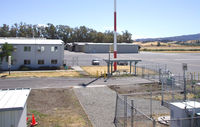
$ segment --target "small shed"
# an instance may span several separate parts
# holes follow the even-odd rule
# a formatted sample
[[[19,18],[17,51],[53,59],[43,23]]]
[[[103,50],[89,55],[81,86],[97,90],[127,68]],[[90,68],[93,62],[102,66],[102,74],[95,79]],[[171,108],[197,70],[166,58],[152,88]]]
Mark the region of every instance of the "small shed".
[[[30,88],[20,88],[16,89],[4,89],[0,90],[0,127],[27,127],[26,123],[27,111],[27,104],[26,106],[27,99],[31,90]]]
[[[184,102],[174,102],[170,104],[170,118],[171,116],[170,125],[172,127],[188,127],[192,126],[196,127],[200,125],[200,119],[199,115],[200,111],[200,103],[196,101],[188,101]]]

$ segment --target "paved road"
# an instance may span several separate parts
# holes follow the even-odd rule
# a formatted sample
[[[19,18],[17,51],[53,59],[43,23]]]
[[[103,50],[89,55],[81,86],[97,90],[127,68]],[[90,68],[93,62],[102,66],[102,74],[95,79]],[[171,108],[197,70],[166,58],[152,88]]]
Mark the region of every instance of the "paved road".
[[[31,88],[35,89],[44,88],[65,88],[69,87],[78,86],[84,83],[86,84],[94,80],[96,78],[68,78],[60,77],[58,78],[20,78],[4,79],[0,79],[0,89],[7,88]],[[150,82],[148,80],[135,77],[126,77],[124,78],[111,78],[106,82],[104,82],[104,79],[100,79],[90,84],[91,85],[124,85],[141,83]]]
[[[141,65],[142,64],[166,64],[169,70],[176,74],[181,73],[182,73],[182,63],[187,63],[188,65],[188,71],[191,72],[199,72],[200,68],[200,53],[159,53],[145,52],[141,52],[137,54],[118,54],[118,58],[127,59],[141,59],[142,61]],[[92,54],[80,53],[65,51],[65,60],[70,61],[71,61],[71,64],[77,64],[81,66],[91,65],[91,60],[95,58],[97,58],[101,60],[101,65],[106,65],[106,63],[102,60],[108,58],[108,54]],[[72,60],[73,59],[75,60]],[[70,62],[69,63],[70,65]]]

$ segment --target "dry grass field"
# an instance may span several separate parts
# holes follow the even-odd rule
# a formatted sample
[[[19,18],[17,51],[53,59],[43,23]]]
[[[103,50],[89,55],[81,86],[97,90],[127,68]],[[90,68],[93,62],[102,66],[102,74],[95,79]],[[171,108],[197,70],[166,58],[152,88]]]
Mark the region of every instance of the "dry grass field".
[[[7,73],[0,73],[0,77],[3,76],[7,76],[5,77],[10,78],[25,77],[76,77],[80,76],[78,72],[74,71],[53,71],[49,72],[50,71],[46,72],[11,72],[11,75],[10,75]]]
[[[101,74],[104,75],[102,74],[107,73],[107,66],[85,66],[81,67],[83,70],[92,76],[100,76]],[[125,72],[128,74],[130,72],[130,68],[129,64],[128,66],[119,66],[118,64],[117,69],[117,70],[121,72],[123,74]],[[138,67],[137,68],[136,70],[138,75],[142,75],[142,68]],[[143,73],[146,74],[154,74],[155,72],[146,69]],[[135,69],[132,65],[132,73],[135,72]]]
[[[200,53],[200,46],[187,46],[175,44],[173,42],[171,43],[166,43],[160,42],[160,46],[158,46],[158,42],[149,42],[145,43],[139,42],[135,42],[133,43],[141,46],[140,52],[141,51],[146,51],[159,52],[174,53]]]
[[[88,118],[86,114],[82,108],[73,90],[74,89],[35,89],[33,90],[32,90],[29,96],[27,104],[28,112],[29,116],[28,125],[30,125],[31,119],[31,114],[34,113],[35,118],[38,123],[37,127],[92,127],[91,123]]]

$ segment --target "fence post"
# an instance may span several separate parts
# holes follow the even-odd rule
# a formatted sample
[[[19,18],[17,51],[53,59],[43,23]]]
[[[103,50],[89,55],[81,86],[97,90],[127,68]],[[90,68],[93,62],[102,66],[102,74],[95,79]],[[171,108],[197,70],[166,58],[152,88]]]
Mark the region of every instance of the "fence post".
[[[163,107],[164,103],[164,94],[163,96],[164,92],[164,85],[163,74],[162,76],[161,82],[162,84],[162,97],[161,104]]]
[[[144,78],[144,67],[142,65],[142,78]]]
[[[125,94],[124,99],[124,127],[127,127],[127,96]]]
[[[161,83],[161,68],[159,68],[159,83]]]
[[[156,127],[156,122],[153,118],[153,127]]]
[[[134,100],[131,100],[131,127],[134,127]]]
[[[152,88],[151,88],[151,92],[150,92],[150,117],[152,118]],[[152,86],[151,86],[152,87]]]
[[[114,124],[118,121],[116,121],[117,117],[117,113],[118,109],[117,111],[118,105],[118,94],[116,92],[116,100],[115,111]]]
[[[136,61],[134,67],[135,65],[135,77],[137,73],[136,70],[137,72],[136,67]]]

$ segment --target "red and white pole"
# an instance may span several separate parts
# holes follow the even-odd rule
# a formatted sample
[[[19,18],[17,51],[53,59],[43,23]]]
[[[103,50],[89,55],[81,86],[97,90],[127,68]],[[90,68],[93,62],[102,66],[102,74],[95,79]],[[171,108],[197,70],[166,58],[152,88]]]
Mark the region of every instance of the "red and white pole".
[[[117,57],[117,16],[116,7],[117,3],[116,0],[114,0],[114,59],[118,58]],[[118,70],[117,69],[117,64],[118,63],[114,62],[114,71]]]

